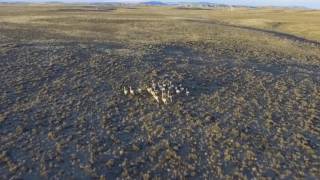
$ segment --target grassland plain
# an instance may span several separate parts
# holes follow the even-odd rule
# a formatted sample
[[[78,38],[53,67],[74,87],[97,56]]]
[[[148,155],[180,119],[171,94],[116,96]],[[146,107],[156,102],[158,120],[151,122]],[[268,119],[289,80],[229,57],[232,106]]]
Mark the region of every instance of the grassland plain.
[[[213,9],[205,10],[156,7],[131,7],[40,5],[0,5],[0,14],[0,175],[1,179],[38,179],[43,178],[74,179],[119,179],[184,179],[237,178],[241,179],[262,178],[305,178],[316,179],[320,177],[320,42],[320,11],[275,9],[236,9],[232,12],[224,9]],[[126,97],[120,91],[123,82],[134,87],[142,86],[154,79],[169,79],[190,89],[190,96],[177,98],[167,106],[156,104],[149,96]]]

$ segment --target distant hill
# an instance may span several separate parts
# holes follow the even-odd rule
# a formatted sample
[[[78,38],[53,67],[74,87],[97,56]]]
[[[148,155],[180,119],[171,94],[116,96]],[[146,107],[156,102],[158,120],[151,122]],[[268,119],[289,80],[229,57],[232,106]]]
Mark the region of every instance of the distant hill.
[[[17,0],[18,1],[8,0],[0,0],[0,4],[30,4],[34,2],[30,1],[25,1],[21,0],[23,1]]]
[[[163,2],[157,1],[148,1],[146,2],[145,2],[140,3],[146,5],[151,6],[164,6],[169,5]]]

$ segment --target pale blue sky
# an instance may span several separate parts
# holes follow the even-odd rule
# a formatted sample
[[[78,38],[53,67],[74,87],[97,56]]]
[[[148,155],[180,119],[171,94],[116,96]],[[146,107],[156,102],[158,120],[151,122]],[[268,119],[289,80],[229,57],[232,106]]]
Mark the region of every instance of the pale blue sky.
[[[302,6],[312,8],[320,8],[320,0],[198,0],[198,2],[208,2],[219,3],[228,4],[243,5],[264,6],[272,5],[277,6]],[[135,2],[150,1],[148,0],[58,0],[56,1],[73,2]],[[167,2],[197,2],[197,0],[160,0],[158,1]],[[29,1],[40,2],[51,1],[49,0],[0,0],[1,1]],[[57,0],[52,0],[55,1]]]

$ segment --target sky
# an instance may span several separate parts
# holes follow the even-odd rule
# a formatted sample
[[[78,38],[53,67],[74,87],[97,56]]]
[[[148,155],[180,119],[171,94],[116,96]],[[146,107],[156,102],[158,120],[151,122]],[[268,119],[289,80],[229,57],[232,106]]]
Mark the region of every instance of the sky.
[[[226,4],[235,5],[242,5],[261,6],[301,6],[320,9],[320,0],[197,0],[156,0],[154,1],[171,2],[209,2]],[[137,2],[150,1],[148,0],[53,0],[53,1],[74,2]],[[0,0],[0,2],[3,1],[9,2],[12,1],[12,2],[17,1],[26,1],[41,2],[50,1],[52,0]]]

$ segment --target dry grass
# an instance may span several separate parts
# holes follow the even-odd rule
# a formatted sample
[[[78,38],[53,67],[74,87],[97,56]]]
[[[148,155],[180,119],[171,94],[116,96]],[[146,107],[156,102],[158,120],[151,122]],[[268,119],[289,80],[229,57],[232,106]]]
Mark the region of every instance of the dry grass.
[[[147,34],[141,38],[144,40],[155,40],[190,39],[207,38],[212,35],[208,29],[200,30],[203,28],[195,29],[186,28],[183,20],[207,20],[218,21],[231,24],[240,25],[283,32],[303,37],[313,40],[320,40],[320,11],[295,10],[277,9],[236,9],[232,12],[225,9],[221,9],[203,10],[166,8],[142,7],[135,9],[119,8],[114,10],[100,11],[88,11],[84,13],[78,10],[84,7],[60,6],[41,6],[31,5],[29,6],[0,6],[1,10],[0,15],[0,22],[13,23],[21,25],[32,25],[39,28],[45,28],[46,30],[78,37],[93,37],[101,38],[105,37],[110,38],[107,34],[116,39],[128,39],[128,34],[134,36],[138,35],[137,39],[141,39],[140,34]],[[178,37],[170,37],[171,33]],[[94,9],[94,8],[85,8],[83,10]],[[97,36],[89,35],[91,32]],[[135,37],[129,37],[131,39]]]
[[[170,42],[188,42],[192,41],[218,43],[223,42],[226,46],[239,44],[263,49],[267,48],[271,51],[280,50],[289,55],[293,53],[297,55],[305,53],[316,56],[320,54],[318,48],[305,47],[294,44],[289,39],[288,41],[270,36],[261,36],[262,33],[251,31],[239,31],[234,28],[222,25],[211,23],[204,23],[209,21],[249,26],[261,28],[270,29],[271,25],[276,22],[275,19],[282,21],[291,19],[291,22],[273,29],[284,32],[299,35],[304,31],[308,31],[308,34],[304,32],[302,37],[308,37],[312,33],[312,40],[317,40],[316,32],[319,32],[316,25],[320,18],[316,18],[318,11],[280,10],[264,9],[250,10],[244,9],[240,9],[230,12],[224,9],[212,10],[190,10],[170,8],[166,8],[140,7],[136,9],[119,8],[109,11],[89,11],[84,14],[82,11],[77,11],[83,7],[63,6],[45,6],[31,5],[26,7],[22,6],[1,6],[0,19],[3,39],[12,39],[21,41],[52,40],[57,40],[64,41],[68,40],[104,42],[122,42],[135,46],[143,44],[154,44]],[[313,18],[305,19],[304,13],[313,13]],[[314,28],[315,33],[307,28]]]

